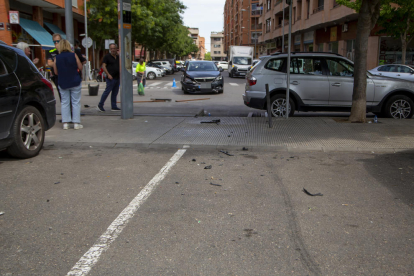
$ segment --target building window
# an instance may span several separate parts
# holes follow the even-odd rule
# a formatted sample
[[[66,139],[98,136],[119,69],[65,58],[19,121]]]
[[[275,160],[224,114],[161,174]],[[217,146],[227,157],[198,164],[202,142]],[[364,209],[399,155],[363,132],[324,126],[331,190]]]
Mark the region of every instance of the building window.
[[[350,60],[354,61],[355,51],[355,40],[348,40],[347,43],[347,50],[346,57]]]
[[[271,9],[271,0],[267,0],[267,11],[270,11]]]
[[[221,44],[216,44],[215,43],[214,48],[220,48],[221,46]]]
[[[338,53],[338,42],[333,42],[329,43],[329,52],[336,53]]]
[[[270,18],[266,20],[266,33],[269,33],[271,29],[271,19]]]
[[[78,8],[78,4],[77,0],[72,0],[72,6]]]
[[[221,38],[214,38],[214,41],[221,41]]]

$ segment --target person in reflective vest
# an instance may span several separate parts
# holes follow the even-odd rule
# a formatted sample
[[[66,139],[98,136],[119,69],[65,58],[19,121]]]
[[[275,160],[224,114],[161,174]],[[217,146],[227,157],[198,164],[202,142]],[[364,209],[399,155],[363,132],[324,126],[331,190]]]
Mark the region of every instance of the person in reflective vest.
[[[146,63],[145,63],[143,58],[140,58],[139,62],[136,67],[136,73],[138,88],[141,81],[142,81],[145,88],[146,82]]]

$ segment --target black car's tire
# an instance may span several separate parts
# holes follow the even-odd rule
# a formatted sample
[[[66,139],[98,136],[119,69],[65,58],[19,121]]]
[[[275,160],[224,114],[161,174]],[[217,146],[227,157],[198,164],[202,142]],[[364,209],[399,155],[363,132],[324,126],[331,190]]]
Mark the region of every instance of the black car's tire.
[[[273,117],[284,117],[286,113],[286,96],[282,94],[277,94],[271,98],[271,112]],[[289,97],[290,109],[289,116],[293,116],[293,115],[295,111],[295,104],[291,97],[290,99]]]
[[[156,74],[153,72],[148,72],[147,77],[149,80],[152,80],[156,78]]]
[[[43,145],[45,137],[45,127],[44,120],[40,112],[35,107],[31,106],[26,106],[20,111],[12,125],[13,144],[7,149],[8,153],[13,156],[19,158],[30,158],[36,156],[40,151]]]
[[[404,95],[395,95],[390,98],[386,103],[384,113],[386,117],[398,119],[407,119],[412,118],[414,110],[414,104],[412,100],[408,97]]]

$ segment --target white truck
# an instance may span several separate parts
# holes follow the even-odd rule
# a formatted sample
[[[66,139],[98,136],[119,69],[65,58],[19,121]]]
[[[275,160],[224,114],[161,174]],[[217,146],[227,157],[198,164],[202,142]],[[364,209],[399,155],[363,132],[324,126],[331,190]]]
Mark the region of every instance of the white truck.
[[[253,47],[245,46],[230,46],[229,51],[229,64],[228,69],[229,77],[245,77],[247,73],[250,69],[253,61],[253,53],[254,49]]]

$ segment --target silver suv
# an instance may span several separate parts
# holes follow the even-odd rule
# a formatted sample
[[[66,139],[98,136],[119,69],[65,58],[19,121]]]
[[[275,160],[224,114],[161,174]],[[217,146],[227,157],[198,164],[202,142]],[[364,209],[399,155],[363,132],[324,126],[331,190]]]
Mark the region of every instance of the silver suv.
[[[316,53],[292,53],[290,69],[290,101],[289,116],[293,115],[295,111],[349,111],[352,105],[353,83],[354,66],[352,62],[340,55],[329,53]],[[286,108],[286,90],[287,54],[277,54],[265,57],[246,75],[245,93],[242,97],[246,106],[259,109],[266,109],[266,95],[265,84],[268,84],[271,95],[271,110],[274,117],[285,116]],[[412,118],[414,105],[414,82],[373,75],[367,71],[367,110],[375,114],[398,119]]]

